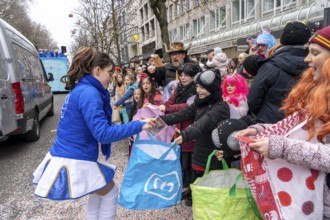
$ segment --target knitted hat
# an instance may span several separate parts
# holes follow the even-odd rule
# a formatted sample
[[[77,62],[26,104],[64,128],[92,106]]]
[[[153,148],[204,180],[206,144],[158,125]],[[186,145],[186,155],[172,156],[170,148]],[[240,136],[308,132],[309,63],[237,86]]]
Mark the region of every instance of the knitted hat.
[[[220,47],[216,47],[215,49],[214,47],[214,52],[215,54],[222,53],[222,49]]]
[[[258,61],[264,60],[258,55],[251,55],[247,57],[246,58],[243,63],[243,66],[244,68],[250,75],[255,76],[256,76],[259,66]]]
[[[325,48],[326,49],[330,50],[330,26],[328,26],[316,32],[316,35],[312,37],[310,41],[311,43],[315,43]]]
[[[309,22],[308,21],[307,26],[310,30],[311,32],[315,32],[320,29],[320,22]]]
[[[218,125],[212,132],[212,140],[215,146],[220,149],[224,151],[225,156],[232,156],[239,153],[241,151],[237,150],[232,150],[236,148],[237,148],[235,145],[238,145],[238,150],[239,149],[239,145],[237,141],[236,142],[229,139],[228,138],[233,132],[242,130],[247,128],[248,124],[243,120],[239,119],[226,119],[228,120],[221,121]]]
[[[284,28],[282,34],[281,33],[280,43],[283,45],[303,45],[307,43],[311,36],[311,32],[307,25],[299,21],[295,21],[293,22],[288,22]]]
[[[219,74],[216,74],[216,72],[212,70],[206,70],[206,71],[198,73],[195,77],[194,80],[196,85],[198,84],[204,88],[211,93],[213,93],[217,91],[220,91],[220,87],[221,81]]]
[[[183,72],[188,75],[192,77],[195,77],[196,74],[202,71],[201,70],[201,69],[198,63],[184,63],[184,64],[179,66],[178,69],[178,73],[181,74]]]

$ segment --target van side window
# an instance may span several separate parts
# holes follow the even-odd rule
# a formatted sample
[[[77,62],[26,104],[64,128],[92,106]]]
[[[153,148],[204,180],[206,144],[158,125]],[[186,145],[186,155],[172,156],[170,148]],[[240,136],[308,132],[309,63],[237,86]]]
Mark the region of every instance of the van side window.
[[[39,81],[43,81],[43,73],[41,65],[39,58],[39,57],[36,56],[31,54],[29,57],[31,63],[32,69],[32,73],[38,82]]]
[[[26,58],[23,53],[23,48],[15,44],[13,44],[13,50],[16,63],[17,68],[21,77],[27,77],[32,76],[31,71],[31,66]]]
[[[0,80],[7,80],[8,78],[8,74],[6,66],[5,60],[0,50]]]
[[[36,79],[38,81],[43,81],[43,74],[41,70],[39,58],[34,54],[31,53],[27,50],[19,46],[20,45],[13,44],[13,47],[14,55],[17,61],[17,67],[19,70],[21,78],[22,77],[32,77]]]

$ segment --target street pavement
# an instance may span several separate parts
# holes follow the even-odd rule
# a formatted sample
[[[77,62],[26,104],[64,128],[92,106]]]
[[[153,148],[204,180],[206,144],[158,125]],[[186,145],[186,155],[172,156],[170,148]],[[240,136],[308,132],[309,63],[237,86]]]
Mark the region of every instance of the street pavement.
[[[66,219],[70,220],[75,219],[85,219],[87,200],[87,196],[77,200],[63,201],[58,202],[39,198],[34,196],[34,187],[32,183],[32,174],[51,147],[56,134],[57,126],[60,114],[60,109],[66,94],[55,94],[54,99],[55,115],[51,117],[47,117],[43,119],[40,125],[41,129],[41,138],[36,142],[27,142],[17,137],[11,137],[7,142],[0,142],[0,220],[15,219]],[[192,209],[182,204],[166,209],[159,210],[137,211],[128,210],[118,206],[117,211],[117,219],[192,219]],[[127,165],[127,153],[128,143],[126,139],[120,142],[113,143],[112,148],[112,155],[109,162],[115,164],[119,167],[116,172],[115,181],[119,188]],[[100,155],[100,161],[105,157]]]

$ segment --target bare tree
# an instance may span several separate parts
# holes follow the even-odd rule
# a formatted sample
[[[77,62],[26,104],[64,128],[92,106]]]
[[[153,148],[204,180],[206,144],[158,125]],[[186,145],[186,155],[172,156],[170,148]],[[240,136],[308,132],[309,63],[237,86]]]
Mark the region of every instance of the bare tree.
[[[161,33],[162,42],[166,44],[167,45],[169,45],[169,39],[168,24],[167,15],[166,0],[149,0],[150,6],[158,22],[160,27]],[[163,44],[163,49],[164,59],[165,61],[169,61],[169,57],[167,53],[165,53],[165,49]]]
[[[124,19],[121,16],[121,12],[124,8],[115,0],[80,0],[79,5],[74,12],[74,16],[76,20],[76,27],[79,31],[75,30],[76,33],[73,36],[75,42],[70,49],[74,52],[82,46],[93,46],[99,50],[112,55],[116,61],[117,65],[121,65],[121,47],[122,47],[120,38],[124,32],[128,32],[130,28],[134,28],[128,25],[124,25],[120,22]]]
[[[42,25],[32,21],[28,14],[28,10],[27,3],[33,1],[29,0],[24,0],[20,1],[12,0],[0,0],[0,18],[6,21],[20,32],[27,38],[37,47],[47,49],[51,49],[56,46],[56,42],[52,38],[48,30]]]

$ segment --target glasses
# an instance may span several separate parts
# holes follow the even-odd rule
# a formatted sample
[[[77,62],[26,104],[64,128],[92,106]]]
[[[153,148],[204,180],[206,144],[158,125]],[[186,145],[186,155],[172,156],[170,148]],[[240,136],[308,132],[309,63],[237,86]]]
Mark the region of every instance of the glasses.
[[[257,48],[262,47],[262,48],[268,46],[265,44],[259,44],[258,43]]]

